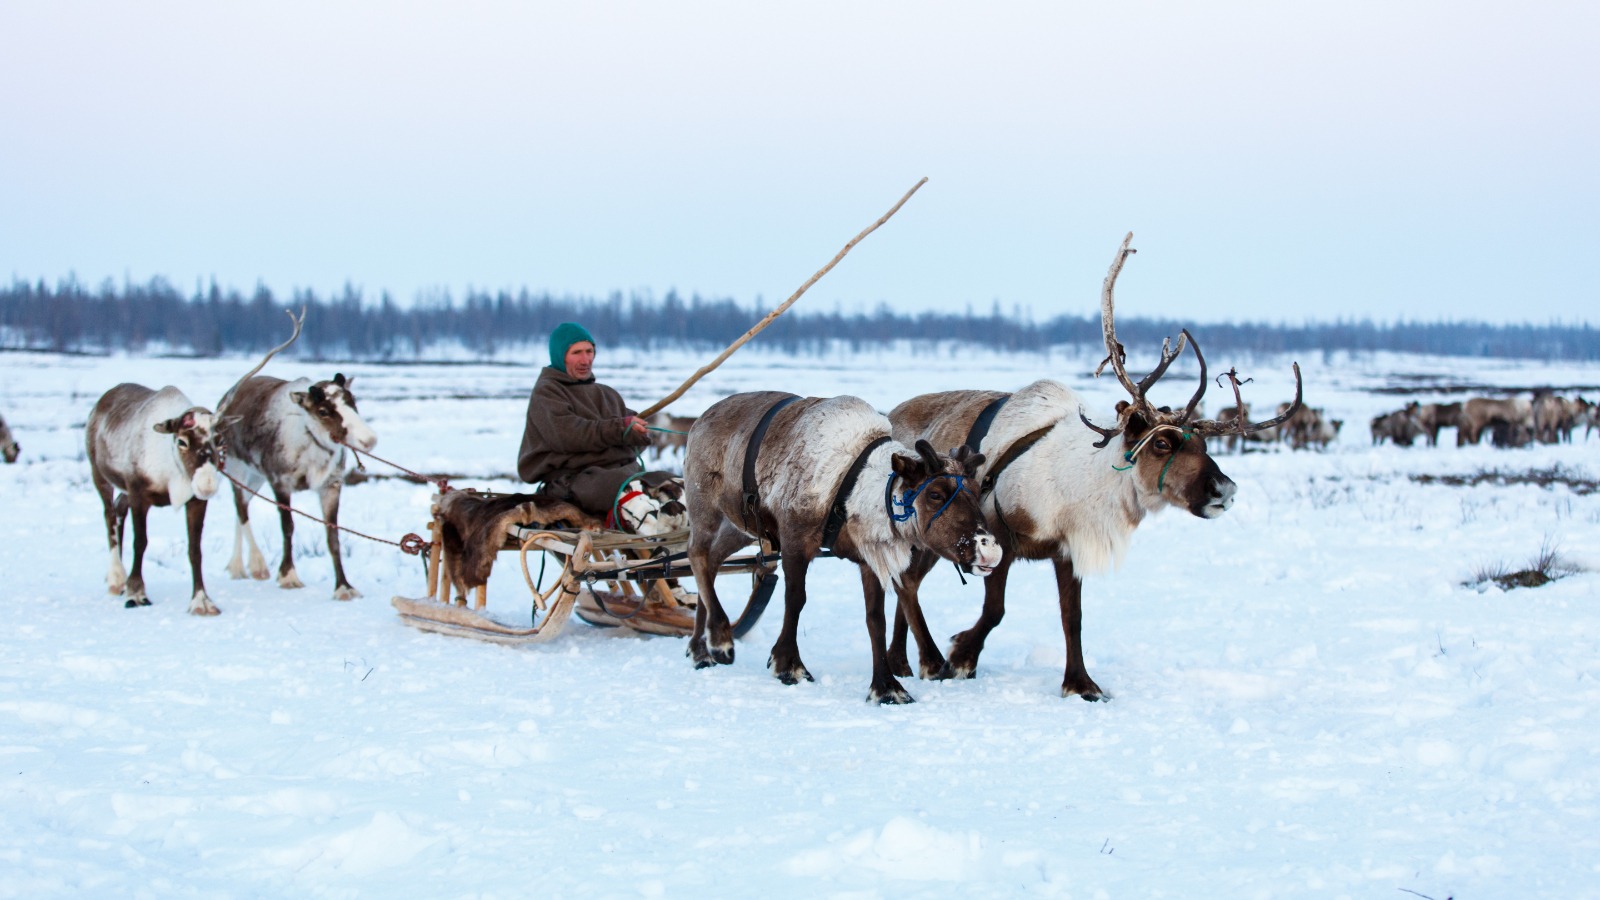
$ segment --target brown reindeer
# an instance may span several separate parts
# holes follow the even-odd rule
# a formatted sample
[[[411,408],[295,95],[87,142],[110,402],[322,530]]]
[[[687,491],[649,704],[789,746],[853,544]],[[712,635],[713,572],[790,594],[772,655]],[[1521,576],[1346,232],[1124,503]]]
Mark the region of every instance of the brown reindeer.
[[[1369,426],[1373,446],[1381,445],[1386,439],[1397,446],[1411,447],[1417,438],[1425,435],[1427,431],[1417,415],[1418,404],[1414,402],[1406,407],[1374,417]]]
[[[1531,439],[1533,428],[1532,402],[1523,398],[1492,399],[1488,398],[1471,398],[1464,402],[1458,424],[1457,445],[1478,444],[1485,432],[1491,433],[1496,446],[1522,446]]]
[[[684,454],[687,444],[687,436],[695,421],[695,417],[681,417],[662,412],[651,417],[649,424],[653,429],[650,434],[653,460],[658,461],[667,453]]]
[[[1067,658],[1061,693],[1095,701],[1108,696],[1086,671],[1081,640],[1083,575],[1102,572],[1121,562],[1134,531],[1146,515],[1173,506],[1205,519],[1220,516],[1230,507],[1236,487],[1207,453],[1206,439],[1229,431],[1249,433],[1281,424],[1285,416],[1254,424],[1241,420],[1235,427],[1194,417],[1208,383],[1204,359],[1187,330],[1182,333],[1176,351],[1164,349],[1158,366],[1137,384],[1125,372],[1125,353],[1113,330],[1113,286],[1130,248],[1131,233],[1120,248],[1102,289],[1102,321],[1109,362],[1130,399],[1116,403],[1116,427],[1102,428],[1086,418],[1083,397],[1058,382],[1042,379],[1012,394],[975,390],[925,394],[902,403],[889,413],[895,438],[904,442],[922,439],[941,446],[975,440],[987,463],[980,470],[983,509],[1007,550],[999,567],[985,582],[983,613],[971,628],[953,637],[946,663],[921,616],[915,593],[936,560],[921,553],[903,579],[890,658],[897,674],[910,675],[904,638],[908,625],[917,639],[923,678],[973,677],[987,636],[1004,616],[1007,573],[1016,559],[1049,559],[1054,564]],[[1200,385],[1182,412],[1152,405],[1145,396],[1188,341],[1200,365]],[[1001,402],[984,434],[974,436],[974,426],[994,404]],[[1290,412],[1300,404],[1299,369],[1295,366],[1296,400]]]
[[[714,572],[734,551],[760,538],[779,548],[785,591],[784,627],[768,658],[769,671],[787,685],[812,680],[796,646],[799,615],[806,602],[806,574],[811,563],[829,543],[834,554],[857,563],[860,568],[873,661],[869,701],[904,704],[913,700],[891,673],[885,654],[885,590],[902,578],[917,549],[931,558],[949,558],[962,568],[986,576],[1003,557],[985,525],[969,477],[983,456],[960,448],[951,459],[938,455],[926,441],[912,449],[889,439],[889,422],[858,397],[807,398],[771,391],[733,395],[713,405],[691,428],[690,443],[696,449],[685,461],[686,498],[691,534],[687,555],[701,592],[688,652],[697,668],[734,662],[732,627],[715,591]],[[767,425],[753,462],[755,492],[747,495],[744,472],[751,439]]]
[[[102,500],[111,556],[107,585],[113,595],[127,594],[125,608],[150,605],[142,575],[142,561],[147,544],[147,514],[150,507],[185,506],[193,590],[188,612],[198,615],[216,615],[220,611],[209,597],[203,584],[201,542],[207,501],[219,489],[227,449],[223,433],[229,421],[225,403],[216,413],[193,404],[179,388],[168,386],[158,390],[126,382],[109,390],[97,401],[86,423],[86,446],[93,483]],[[123,527],[130,510],[133,516],[133,564],[131,573],[124,569],[121,558]],[[302,313],[289,340],[268,353],[245,378],[255,374],[277,353],[299,337]]]
[[[4,462],[8,464],[15,463],[20,454],[20,445],[15,439],[5,421],[3,416],[0,416],[0,456],[3,456]]]
[[[1445,427],[1457,427],[1462,410],[1462,404],[1458,401],[1450,403],[1431,403],[1418,405],[1415,416],[1422,427],[1429,447],[1437,446],[1439,431]]]
[[[267,376],[253,377],[236,386],[221,402],[238,416],[226,433],[229,446],[239,465],[233,493],[236,516],[234,551],[226,571],[235,579],[246,576],[242,547],[249,546],[249,575],[259,580],[268,577],[267,566],[250,527],[248,510],[253,493],[268,483],[279,511],[283,550],[276,583],[284,589],[304,587],[293,560],[294,515],[288,510],[293,491],[316,490],[325,523],[326,540],[335,575],[333,599],[348,600],[362,595],[345,578],[337,521],[346,465],[346,447],[364,451],[371,450],[378,438],[358,412],[351,379],[336,373],[333,379],[314,383],[304,378],[291,382]]]

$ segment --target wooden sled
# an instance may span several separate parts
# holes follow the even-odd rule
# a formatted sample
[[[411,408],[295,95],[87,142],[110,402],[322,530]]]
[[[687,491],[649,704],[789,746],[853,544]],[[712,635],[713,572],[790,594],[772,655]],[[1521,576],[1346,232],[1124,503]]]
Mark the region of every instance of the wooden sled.
[[[426,631],[512,645],[547,642],[561,633],[573,614],[594,626],[622,628],[648,635],[686,636],[693,631],[695,595],[671,590],[674,579],[692,583],[692,574],[684,555],[690,534],[686,529],[648,538],[612,530],[593,531],[507,525],[499,553],[516,552],[537,611],[530,626],[515,626],[488,616],[486,584],[470,589],[474,599],[469,610],[466,596],[451,597],[450,563],[443,551],[442,523],[436,510],[429,527],[431,541],[427,550],[427,593],[424,598],[393,597],[391,601],[405,624]],[[777,555],[766,553],[727,560],[717,574],[755,573],[750,601],[734,626],[735,637],[746,634],[762,614],[776,584]],[[528,566],[529,550],[560,560],[561,568],[552,587],[541,592]]]

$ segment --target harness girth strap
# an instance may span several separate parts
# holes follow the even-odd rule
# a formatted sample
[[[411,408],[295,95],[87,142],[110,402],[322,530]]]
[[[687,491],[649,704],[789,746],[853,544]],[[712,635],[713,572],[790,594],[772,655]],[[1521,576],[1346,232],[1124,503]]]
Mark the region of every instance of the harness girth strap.
[[[762,536],[759,530],[759,496],[755,470],[761,442],[773,419],[780,410],[801,398],[797,395],[790,395],[779,400],[767,410],[752,433],[747,444],[742,474],[743,502],[742,510],[747,532],[758,535],[758,547]]]
[[[1055,426],[1053,424],[1036,430],[1023,437],[1011,445],[989,469],[979,487],[979,497],[990,494],[1003,471],[1012,463],[1048,433]]]
[[[865,449],[858,455],[836,492],[826,522],[821,545],[825,549],[831,551],[848,517],[845,505],[861,474],[871,453],[892,438],[886,436],[882,436],[869,443]]]

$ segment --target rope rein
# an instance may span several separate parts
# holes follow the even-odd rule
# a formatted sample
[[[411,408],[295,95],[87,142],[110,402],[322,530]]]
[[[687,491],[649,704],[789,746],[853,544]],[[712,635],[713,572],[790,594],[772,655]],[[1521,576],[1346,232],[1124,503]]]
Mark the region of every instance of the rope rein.
[[[1190,431],[1174,424],[1163,424],[1154,427],[1130,450],[1123,454],[1123,458],[1129,464],[1125,466],[1117,466],[1113,464],[1112,468],[1117,471],[1127,471],[1133,468],[1139,456],[1152,439],[1160,432],[1170,430],[1178,434],[1180,444],[1188,440],[1192,435]],[[1165,476],[1177,454],[1175,450],[1168,458],[1161,470],[1158,479],[1158,491],[1163,490]]]
[[[931,476],[915,487],[906,491],[898,498],[894,498],[893,485],[898,474],[891,472],[887,480],[885,495],[886,505],[893,522],[902,523],[915,516],[914,501],[934,480],[946,478],[956,479],[956,488],[927,522],[930,526],[949,506],[965,487],[967,476],[948,473],[942,473]],[[897,505],[903,511],[898,513],[893,511]]]

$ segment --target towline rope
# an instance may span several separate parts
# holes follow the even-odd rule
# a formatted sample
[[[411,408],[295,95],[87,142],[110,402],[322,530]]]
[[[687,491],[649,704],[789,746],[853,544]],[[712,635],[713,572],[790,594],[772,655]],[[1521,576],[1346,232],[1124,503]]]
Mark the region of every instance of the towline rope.
[[[330,522],[264,495],[246,485],[226,470],[220,470],[236,487],[278,508],[301,516],[330,528],[370,540],[399,548],[403,552],[409,555],[419,555],[431,546],[418,535],[414,533],[408,533],[398,542],[378,537],[335,523]]]
[[[343,442],[339,442],[341,446],[351,451],[355,458],[357,469],[363,473],[367,470],[361,459],[361,454],[364,453],[376,461],[381,462],[424,483],[431,483],[437,486],[441,494],[448,493],[453,489],[444,477],[434,478],[411,470],[399,464],[366,451],[359,450],[353,446]]]

